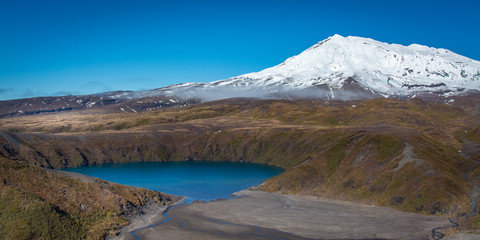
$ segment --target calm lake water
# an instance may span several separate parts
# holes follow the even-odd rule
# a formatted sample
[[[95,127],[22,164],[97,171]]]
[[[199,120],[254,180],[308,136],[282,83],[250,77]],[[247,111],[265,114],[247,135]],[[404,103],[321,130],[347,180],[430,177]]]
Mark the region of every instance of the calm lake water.
[[[269,178],[278,175],[284,171],[280,168],[266,165],[249,163],[229,162],[198,162],[187,161],[183,162],[152,162],[130,163],[116,163],[65,169],[65,171],[75,172],[122,184],[145,188],[171,194],[190,197],[194,200],[209,200],[229,198],[232,193],[257,185]]]

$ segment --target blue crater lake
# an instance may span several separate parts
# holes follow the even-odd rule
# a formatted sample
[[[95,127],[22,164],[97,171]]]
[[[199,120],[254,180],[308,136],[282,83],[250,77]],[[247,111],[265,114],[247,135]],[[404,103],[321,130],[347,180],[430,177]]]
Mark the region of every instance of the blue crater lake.
[[[75,172],[121,184],[149,189],[171,194],[182,196],[187,196],[194,200],[209,200],[230,198],[232,193],[257,185],[269,178],[277,175],[285,171],[281,168],[267,165],[250,163],[230,162],[213,162],[203,161],[199,162],[187,161],[182,162],[150,162],[128,163],[118,163],[97,165],[64,169],[64,171]]]

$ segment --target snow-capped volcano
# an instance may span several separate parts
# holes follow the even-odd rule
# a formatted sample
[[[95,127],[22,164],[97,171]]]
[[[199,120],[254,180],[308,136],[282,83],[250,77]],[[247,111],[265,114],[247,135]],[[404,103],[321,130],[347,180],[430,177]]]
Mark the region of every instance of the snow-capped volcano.
[[[170,86],[142,93],[147,95],[152,94],[171,94],[183,97],[195,97],[209,100],[232,97],[255,97],[272,98],[295,97],[310,97],[344,99],[376,97],[410,97],[420,93],[446,96],[459,94],[473,90],[480,91],[480,62],[454,53],[445,49],[440,49],[414,44],[407,46],[396,44],[388,44],[371,39],[358,37],[335,35],[318,43],[296,56],[289,58],[279,65],[254,73],[246,74],[228,79],[205,83],[189,83]]]
[[[361,85],[383,95],[408,95],[416,91],[449,90],[454,92],[463,89],[473,89],[478,90],[480,86],[480,62],[461,56],[445,49],[437,49],[415,44],[407,46],[379,42],[371,39],[356,37],[344,37],[336,35],[318,43],[296,56],[290,58],[281,64],[256,73],[247,74],[237,77],[241,79],[254,79],[250,82],[260,84],[280,82],[295,87],[305,87],[325,84],[334,89],[341,88],[345,79],[350,76]]]
[[[316,44],[296,56],[289,58],[281,64],[255,73],[251,73],[223,80],[205,83],[186,83],[145,91],[120,91],[80,96],[49,97],[3,101],[0,107],[0,117],[36,114],[106,107],[112,111],[147,111],[165,107],[190,105],[198,102],[238,97],[248,97],[265,99],[272,98],[303,98],[355,100],[384,97],[399,98],[411,98],[416,96],[449,102],[455,101],[454,96],[467,95],[471,92],[480,92],[480,62],[459,55],[445,49],[438,49],[414,44],[407,46],[379,42],[371,39],[358,37],[344,37],[335,35]],[[437,96],[449,98],[438,99]]]

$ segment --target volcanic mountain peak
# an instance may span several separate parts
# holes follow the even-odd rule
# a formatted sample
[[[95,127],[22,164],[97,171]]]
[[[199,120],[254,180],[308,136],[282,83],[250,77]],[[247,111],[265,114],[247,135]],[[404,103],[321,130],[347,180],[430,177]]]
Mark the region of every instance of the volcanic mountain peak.
[[[352,78],[361,86],[384,96],[399,96],[412,95],[419,92],[445,93],[454,94],[466,90],[480,90],[480,62],[462,56],[445,49],[440,49],[414,44],[407,46],[383,43],[372,39],[357,37],[335,35],[318,43],[296,56],[290,58],[278,65],[256,73],[251,73],[227,80],[231,82],[240,79],[253,85],[263,86],[274,84],[285,84],[293,87],[302,88],[313,86],[325,85],[332,89],[341,89],[346,79]]]
[[[463,94],[467,92],[480,90],[480,62],[454,53],[445,49],[439,49],[416,44],[408,46],[380,42],[372,39],[359,37],[334,35],[312,46],[298,55],[289,58],[279,65],[254,73],[250,73],[227,79],[206,83],[188,83],[171,86],[135,94],[140,96],[173,95],[184,98],[197,98],[205,100],[212,100],[235,97],[278,98],[306,98],[335,99],[344,100],[382,97],[409,98],[418,95],[450,96]]]
[[[218,81],[203,83],[183,83],[145,91],[120,91],[92,95],[25,99],[6,101],[1,104],[0,117],[101,107],[105,105],[112,106],[118,110],[135,112],[173,106],[184,106],[197,102],[239,97],[245,97],[267,99],[279,98],[283,99],[300,98],[355,100],[384,97],[405,99],[417,96],[448,102],[454,101],[453,97],[480,91],[480,62],[454,53],[445,49],[440,49],[414,44],[407,46],[384,43],[368,38],[334,35],[312,46],[298,55],[289,58],[279,65],[256,72]]]

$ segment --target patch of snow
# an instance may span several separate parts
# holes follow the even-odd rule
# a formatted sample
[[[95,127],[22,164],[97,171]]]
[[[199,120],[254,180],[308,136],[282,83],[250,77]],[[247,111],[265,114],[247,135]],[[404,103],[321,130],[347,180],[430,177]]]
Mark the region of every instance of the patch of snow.
[[[134,109],[128,106],[125,106],[133,112],[136,113],[138,112]]]
[[[90,108],[96,104],[96,102],[88,102],[87,104],[86,102],[86,107],[89,108]]]

